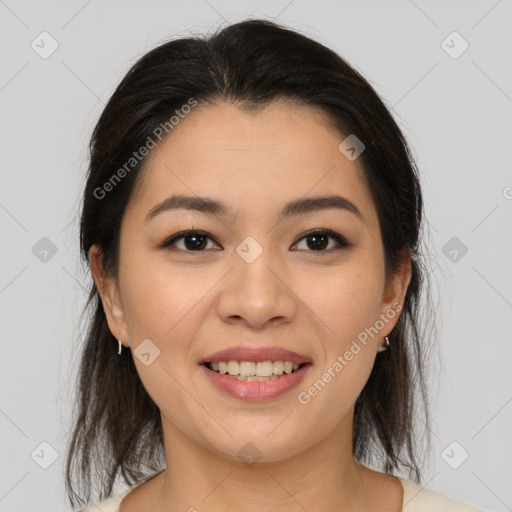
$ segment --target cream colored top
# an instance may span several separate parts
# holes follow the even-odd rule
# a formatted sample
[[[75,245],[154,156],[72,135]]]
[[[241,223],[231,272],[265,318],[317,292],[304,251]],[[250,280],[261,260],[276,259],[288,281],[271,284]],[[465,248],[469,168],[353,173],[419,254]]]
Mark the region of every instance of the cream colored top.
[[[483,511],[461,502],[453,500],[446,496],[424,487],[408,479],[397,477],[401,482],[404,490],[404,495],[402,509],[403,512],[483,512]],[[88,507],[79,512],[118,512],[122,499],[140,484],[138,482],[121,493],[114,496],[100,503]]]

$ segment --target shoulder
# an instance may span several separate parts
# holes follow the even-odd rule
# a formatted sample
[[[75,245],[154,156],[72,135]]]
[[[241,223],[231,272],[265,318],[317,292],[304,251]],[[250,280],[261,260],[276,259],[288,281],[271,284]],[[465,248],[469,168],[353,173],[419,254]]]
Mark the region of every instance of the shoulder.
[[[136,482],[120,493],[110,497],[102,502],[94,503],[90,505],[86,508],[79,511],[80,512],[98,512],[99,509],[102,512],[119,512],[120,506],[124,498],[138,487],[142,487],[146,484],[152,481],[156,481],[156,477],[163,473],[165,469],[160,470],[148,475]]]
[[[119,512],[119,508],[122,500],[135,486],[132,486],[124,491],[105,500],[99,503],[93,504],[86,508],[79,511],[80,512],[98,512],[99,509],[102,512]]]
[[[454,500],[405,478],[397,477],[401,482],[404,490],[403,505],[402,512],[484,512],[463,502]]]
[[[397,477],[400,481],[404,490],[403,495],[403,499],[402,512],[484,512],[467,504],[450,498],[402,477]],[[99,508],[103,512],[119,512],[119,508],[123,498],[129,494],[137,485],[137,483],[124,491],[102,502],[89,506],[79,512],[97,512]]]

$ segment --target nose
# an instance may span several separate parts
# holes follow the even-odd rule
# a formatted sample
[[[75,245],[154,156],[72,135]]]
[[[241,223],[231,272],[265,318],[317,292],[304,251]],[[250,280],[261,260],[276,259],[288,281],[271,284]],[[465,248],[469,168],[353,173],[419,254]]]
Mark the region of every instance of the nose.
[[[284,269],[278,263],[271,250],[264,250],[256,260],[249,263],[237,254],[234,255],[234,266],[223,281],[219,294],[217,312],[220,318],[225,322],[243,324],[252,328],[261,329],[268,325],[273,326],[291,321],[297,312],[296,298],[288,283]]]

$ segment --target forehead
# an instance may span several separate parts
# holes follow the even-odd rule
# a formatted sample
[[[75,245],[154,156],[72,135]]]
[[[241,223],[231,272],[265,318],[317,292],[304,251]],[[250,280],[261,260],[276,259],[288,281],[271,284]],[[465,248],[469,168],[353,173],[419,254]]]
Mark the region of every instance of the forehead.
[[[149,156],[131,203],[131,209],[136,209],[145,216],[154,205],[173,194],[180,194],[217,197],[227,204],[234,217],[253,216],[262,210],[272,211],[281,208],[283,203],[302,197],[338,194],[355,203],[368,224],[376,220],[373,203],[363,175],[362,165],[359,160],[349,161],[337,147],[347,137],[335,128],[321,111],[307,106],[275,102],[257,112],[247,112],[230,103],[197,107],[174,127],[169,136],[156,147]]]

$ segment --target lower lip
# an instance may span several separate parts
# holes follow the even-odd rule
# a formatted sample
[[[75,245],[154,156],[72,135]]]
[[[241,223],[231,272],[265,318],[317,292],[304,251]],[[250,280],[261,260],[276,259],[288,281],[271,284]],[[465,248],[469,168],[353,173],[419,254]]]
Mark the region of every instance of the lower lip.
[[[311,366],[309,362],[294,372],[289,374],[283,373],[278,379],[266,381],[244,381],[222,374],[210,370],[206,365],[200,365],[207,376],[217,388],[233,397],[245,400],[254,401],[263,401],[272,399],[284,394],[289,391],[297,385]]]

